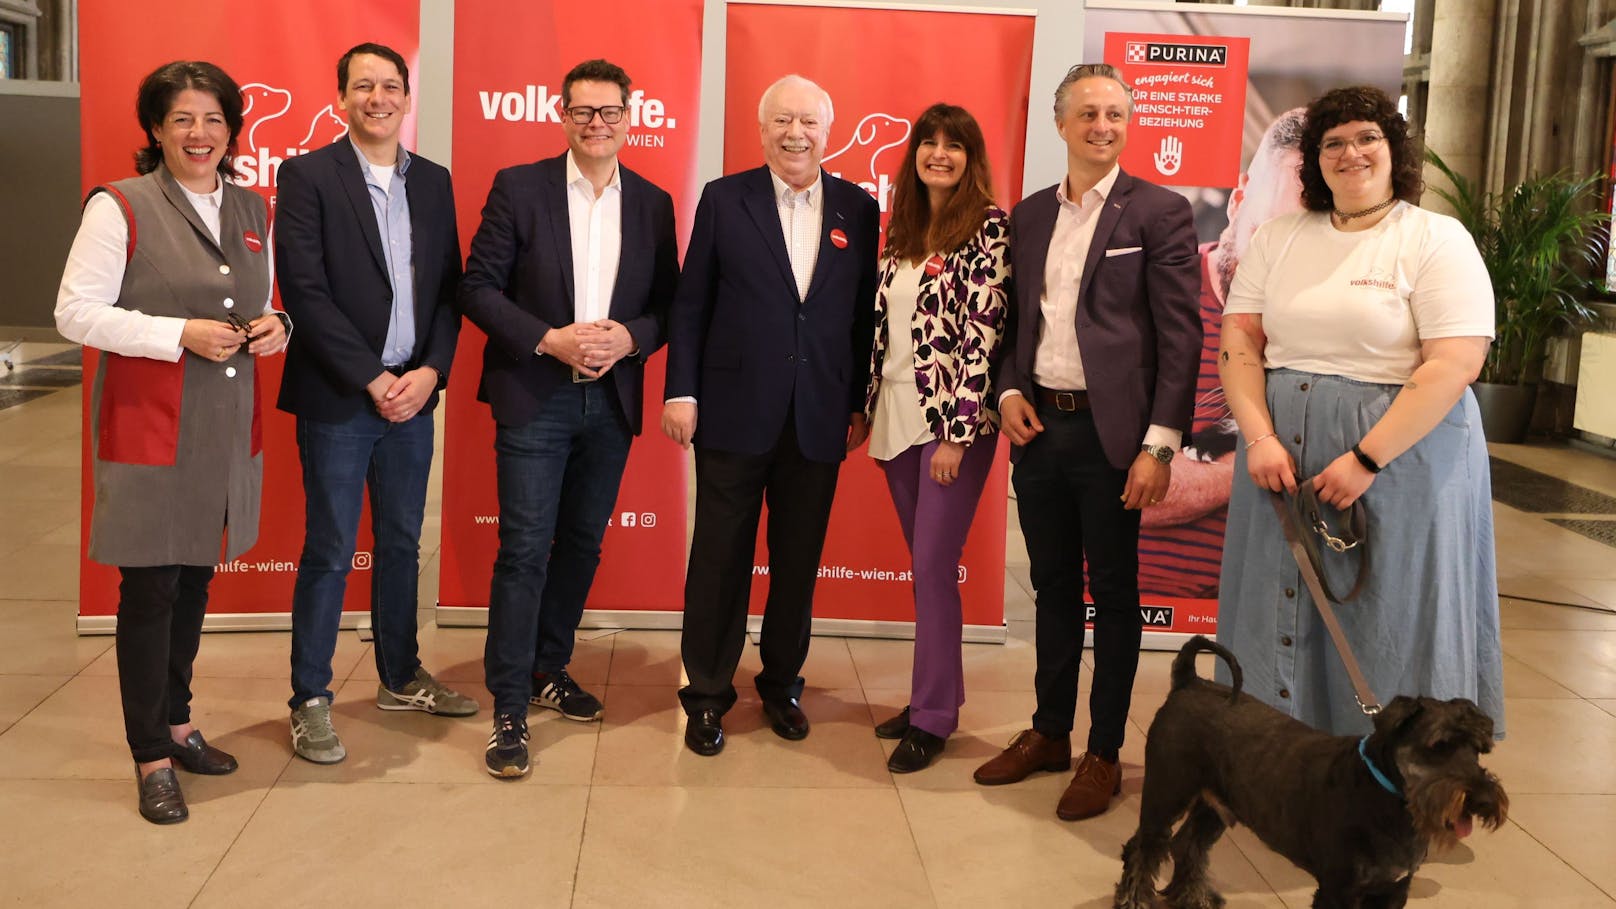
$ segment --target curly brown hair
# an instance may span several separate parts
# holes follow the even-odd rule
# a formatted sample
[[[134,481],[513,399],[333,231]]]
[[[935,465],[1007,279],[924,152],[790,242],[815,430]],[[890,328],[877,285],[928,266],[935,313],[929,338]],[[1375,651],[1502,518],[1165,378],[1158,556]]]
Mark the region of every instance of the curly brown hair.
[[[914,123],[903,161],[903,171],[896,181],[887,232],[885,254],[904,259],[917,259],[929,252],[951,253],[970,241],[982,226],[984,209],[993,203],[993,186],[983,133],[975,118],[962,107],[937,102],[926,109]],[[966,155],[965,171],[955,191],[934,219],[931,211],[928,190],[919,177],[915,164],[920,143],[939,134],[963,144]]]
[[[1306,121],[1301,140],[1302,164],[1300,173],[1303,205],[1310,211],[1330,211],[1335,207],[1332,193],[1324,179],[1320,163],[1320,146],[1325,132],[1344,123],[1367,121],[1378,125],[1386,139],[1391,155],[1391,183],[1394,197],[1416,205],[1423,190],[1421,141],[1410,133],[1406,119],[1398,110],[1396,102],[1381,90],[1371,86],[1353,86],[1332,90],[1310,103],[1306,111]]]

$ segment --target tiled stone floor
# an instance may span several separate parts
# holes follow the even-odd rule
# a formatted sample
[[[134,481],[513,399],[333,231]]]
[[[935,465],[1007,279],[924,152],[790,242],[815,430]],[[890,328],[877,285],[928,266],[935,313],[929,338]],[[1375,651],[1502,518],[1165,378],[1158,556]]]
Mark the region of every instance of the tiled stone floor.
[[[225,778],[184,777],[193,817],[178,827],[154,828],[136,816],[132,773],[122,741],[111,638],[75,636],[80,393],[69,388],[0,411],[0,902],[21,906],[883,906],[1108,906],[1120,850],[1137,817],[1144,726],[1164,695],[1167,654],[1142,656],[1121,802],[1100,819],[1065,825],[1052,812],[1065,778],[1048,775],[994,790],[973,786],[969,772],[1023,725],[1032,705],[1032,614],[1021,542],[1011,530],[1007,645],[966,645],[969,702],[941,763],[917,775],[893,778],[870,727],[905,702],[911,648],[904,642],[816,637],[807,669],[812,736],[797,745],[773,737],[746,696],[729,718],[730,746],[719,759],[698,759],[680,745],[678,633],[631,631],[580,642],[575,672],[608,706],[600,726],[533,716],[536,768],[527,782],[494,782],[481,769],[487,714],[464,721],[377,712],[369,646],[347,631],[339,647],[336,719],[351,757],[327,768],[293,759],[287,743],[284,633],[220,634],[205,638],[195,680],[197,719],[213,741],[241,757],[242,771]],[[1616,907],[1616,551],[1524,512],[1497,506],[1502,590],[1510,596],[1575,603],[1586,610],[1506,598],[1503,609],[1510,738],[1488,760],[1512,794],[1512,823],[1424,866],[1410,905],[1426,907]],[[1233,907],[1307,907],[1312,889],[1306,877],[1238,829],[1214,850],[1213,875]],[[1494,455],[1616,496],[1616,463],[1560,447],[1495,446]],[[480,681],[481,630],[426,628],[421,642],[428,667],[489,703]],[[435,590],[435,538],[423,541],[424,591]]]

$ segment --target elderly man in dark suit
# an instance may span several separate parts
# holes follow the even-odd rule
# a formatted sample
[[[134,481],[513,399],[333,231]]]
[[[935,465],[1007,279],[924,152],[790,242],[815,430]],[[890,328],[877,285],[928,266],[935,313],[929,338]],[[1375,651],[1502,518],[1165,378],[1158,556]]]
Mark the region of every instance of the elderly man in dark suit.
[[[978,784],[1016,783],[1034,771],[1065,771],[1070,765],[1080,659],[1085,639],[1084,566],[1094,607],[1094,671],[1087,748],[1056,810],[1061,819],[1074,820],[1101,814],[1120,789],[1120,757],[1142,632],[1138,578],[1140,509],[1163,498],[1170,483],[1170,462],[1190,426],[1202,336],[1198,312],[1199,262],[1190,206],[1182,197],[1122,172],[1118,166],[1132,112],[1131,91],[1113,66],[1098,64],[1072,67],[1055,93],[1055,124],[1067,147],[1067,178],[1016,205],[1011,222],[1011,257],[1015,264],[1014,295],[998,379],[1003,430],[1013,444],[1014,482],[1036,596],[1036,707],[1031,727],[975,772]]]
[[[460,300],[467,316],[488,334],[479,399],[489,404],[497,425],[495,446],[500,522],[485,650],[486,684],[495,699],[494,727],[484,756],[488,773],[513,780],[529,773],[527,711],[530,702],[582,723],[599,720],[604,706],[567,673],[577,628],[600,559],[602,542],[634,436],[640,434],[644,363],[664,343],[665,317],[679,276],[674,211],[669,194],[620,164],[617,155],[627,139],[630,78],[619,66],[598,58],[578,64],[564,77],[561,94],[568,151],[556,157],[500,170],[494,180],[470,252]]]
[[[792,74],[765,91],[758,110],[765,166],[714,180],[702,193],[670,322],[670,347],[663,430],[680,445],[695,444],[697,483],[695,524],[686,582],[682,657],[689,683],[678,693],[688,717],[685,742],[696,754],[715,755],[724,745],[721,717],[737,699],[733,678],[744,643],[754,548],[762,503],[768,502],[769,591],[761,640],[762,670],[754,680],[773,731],[788,740],[801,740],[810,730],[800,703],[815,581],[841,460],[868,434],[862,407],[872,343],[879,214],[875,201],[858,186],[828,175],[820,166],[834,112],[828,95],[813,82]]]
[[[306,502],[306,535],[292,602],[292,737],[295,754],[316,763],[336,763],[347,754],[330,720],[332,661],[363,500],[368,486],[375,542],[371,614],[380,708],[459,717],[476,713],[477,703],[438,683],[419,663],[416,632],[419,541],[434,443],[433,408],[447,379],[460,327],[454,300],[461,267],[450,176],[444,168],[401,147],[398,136],[410,103],[408,67],[396,50],[361,43],[337,62],[339,104],[347,115],[350,132],[328,147],[286,161],[279,170],[275,225],[276,265],[283,302],[300,326],[287,354],[278,407],[295,415]]]

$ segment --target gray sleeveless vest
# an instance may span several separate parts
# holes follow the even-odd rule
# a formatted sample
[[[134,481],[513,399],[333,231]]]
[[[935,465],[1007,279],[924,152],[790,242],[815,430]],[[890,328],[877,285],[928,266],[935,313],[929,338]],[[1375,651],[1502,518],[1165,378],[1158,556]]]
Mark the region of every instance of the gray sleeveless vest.
[[[254,358],[243,350],[221,363],[184,351],[177,363],[102,352],[92,392],[92,445],[95,497],[88,556],[95,561],[116,566],[205,565],[235,558],[253,545],[257,539],[263,465],[257,375]],[[129,224],[129,254],[117,306],[154,316],[224,320],[231,311],[251,320],[259,315],[271,284],[265,204],[258,195],[225,182],[217,244],[166,167],[159,166],[154,172],[94,188],[117,198]]]

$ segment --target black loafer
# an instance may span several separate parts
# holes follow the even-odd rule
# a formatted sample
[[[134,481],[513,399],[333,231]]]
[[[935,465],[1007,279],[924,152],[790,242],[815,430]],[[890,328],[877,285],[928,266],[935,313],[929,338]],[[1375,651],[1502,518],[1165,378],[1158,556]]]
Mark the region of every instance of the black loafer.
[[[137,767],[136,771],[139,796],[139,811],[142,817],[155,824],[170,824],[185,821],[188,817],[188,810],[174,770],[170,767],[158,769],[141,778]]]
[[[945,739],[911,726],[904,735],[896,749],[887,762],[888,770],[894,773],[909,773],[923,769],[931,764],[944,750]]]
[[[766,699],[762,705],[764,713],[776,734],[788,740],[797,741],[806,738],[809,732],[809,723],[796,698]]]
[[[181,768],[193,774],[212,775],[227,775],[238,769],[238,763],[235,757],[208,744],[199,731],[193,730],[184,742],[175,745],[174,757]]]
[[[881,739],[894,740],[901,739],[910,729],[909,715],[910,708],[907,704],[899,714],[881,723],[875,727],[875,735]]]
[[[690,750],[702,756],[712,756],[718,754],[724,747],[725,739],[721,724],[721,714],[715,708],[708,708],[688,717],[684,740]]]

